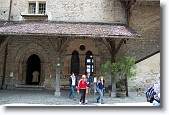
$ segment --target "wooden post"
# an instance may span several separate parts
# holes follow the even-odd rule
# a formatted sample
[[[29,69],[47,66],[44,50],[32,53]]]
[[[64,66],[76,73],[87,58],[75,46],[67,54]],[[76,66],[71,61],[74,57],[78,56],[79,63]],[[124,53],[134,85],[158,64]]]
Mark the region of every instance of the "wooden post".
[[[4,59],[3,68],[3,72],[2,81],[1,88],[2,90],[4,85],[6,74],[5,76],[6,72],[6,65],[7,57],[8,49],[8,45],[6,45],[5,50]]]
[[[115,61],[116,49],[115,45],[116,47],[115,41],[113,40],[111,41],[109,41],[109,42],[111,49],[112,53],[111,54],[111,63],[114,63]],[[115,77],[117,76],[112,75],[111,80],[112,88],[111,97],[117,97],[117,91],[116,86],[116,82]]]

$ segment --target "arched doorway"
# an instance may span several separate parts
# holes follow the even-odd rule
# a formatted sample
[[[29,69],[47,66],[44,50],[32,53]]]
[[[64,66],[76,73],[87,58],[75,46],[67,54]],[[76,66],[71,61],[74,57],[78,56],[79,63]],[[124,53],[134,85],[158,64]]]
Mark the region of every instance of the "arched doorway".
[[[80,63],[79,58],[79,53],[77,51],[73,51],[71,59],[71,74],[72,72],[76,75],[80,74],[79,73],[79,66],[80,65],[79,61]]]
[[[41,66],[40,64],[41,62],[39,57],[35,54],[34,54],[30,56],[27,61],[27,65],[26,76],[26,84],[31,85],[39,85],[40,81]],[[33,74],[35,76],[36,75],[37,76],[37,80],[34,81],[33,78]],[[35,73],[37,74],[34,74]]]

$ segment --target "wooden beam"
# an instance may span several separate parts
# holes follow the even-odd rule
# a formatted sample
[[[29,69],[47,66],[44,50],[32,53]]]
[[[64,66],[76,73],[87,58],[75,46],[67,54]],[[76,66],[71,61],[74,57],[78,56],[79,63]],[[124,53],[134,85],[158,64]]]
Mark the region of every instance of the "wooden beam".
[[[124,43],[125,39],[121,39],[116,49],[115,50],[115,54],[117,54],[119,50],[123,43]]]
[[[113,52],[111,47],[109,43],[106,39],[107,38],[102,38],[103,42],[109,51],[112,56],[113,54]]]
[[[9,37],[11,36],[6,36],[8,37],[4,39],[6,40],[1,44],[0,45],[0,54],[1,52],[9,42],[11,38]]]
[[[57,48],[52,40],[52,38],[51,37],[47,38],[49,39],[51,43],[53,48],[57,54]]]
[[[59,54],[60,56],[63,50],[64,48],[65,50],[66,45],[70,42],[71,38],[69,37],[63,42],[65,43],[61,44],[61,47],[59,51]]]
[[[115,49],[116,45],[114,40],[110,40],[112,41],[109,41],[109,43],[111,47],[112,52],[111,57],[111,62],[114,63],[115,61],[115,56],[116,54]]]

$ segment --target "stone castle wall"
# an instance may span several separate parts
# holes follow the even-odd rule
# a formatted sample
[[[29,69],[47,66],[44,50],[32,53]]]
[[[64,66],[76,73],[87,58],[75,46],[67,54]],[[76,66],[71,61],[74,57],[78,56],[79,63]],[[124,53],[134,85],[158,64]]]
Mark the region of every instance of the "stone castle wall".
[[[155,2],[151,1],[144,2],[142,1],[137,1],[134,5],[132,9],[131,17],[130,19],[129,26],[134,30],[141,35],[141,39],[129,39],[123,44],[118,53],[118,55],[128,55],[135,56],[137,60],[139,60],[151,54],[160,50],[160,40],[162,39],[160,35],[160,2],[158,1]]]
[[[152,2],[154,1],[147,1],[145,2],[141,1],[137,1],[134,5],[132,9],[131,17],[130,19],[129,26],[142,36],[141,39],[130,39],[125,42],[122,46],[119,51],[117,55],[135,56],[137,61],[142,59],[147,56],[148,56],[158,51],[160,51],[160,42],[162,38],[161,39],[160,32],[160,2],[158,1]],[[138,95],[144,94],[147,88],[151,85],[157,80],[160,73],[160,53],[138,63],[137,64],[137,73],[136,78],[135,78],[128,80],[129,88],[129,92],[133,92],[133,91],[138,93]],[[117,43],[120,41],[116,41]]]
[[[95,22],[114,23],[125,23],[125,13],[123,8],[121,4],[118,0],[39,0],[42,1],[46,1],[46,13],[48,16],[48,20],[51,21],[57,21],[76,22]],[[13,21],[18,21],[23,19],[21,15],[27,15],[28,13],[28,1],[39,1],[37,0],[13,0],[12,6],[11,19]],[[0,8],[0,18],[1,19],[7,20],[8,19],[9,9],[9,1],[11,0],[0,0],[1,3],[3,3],[3,7]],[[5,10],[5,14],[4,12]]]
[[[137,64],[136,75],[137,76],[129,79],[128,80],[128,88],[129,92],[134,92],[138,94],[136,95],[145,95],[145,93],[148,87],[149,88],[153,84],[157,82],[158,79],[159,81],[160,73],[160,53],[157,54],[145,60],[138,63]]]

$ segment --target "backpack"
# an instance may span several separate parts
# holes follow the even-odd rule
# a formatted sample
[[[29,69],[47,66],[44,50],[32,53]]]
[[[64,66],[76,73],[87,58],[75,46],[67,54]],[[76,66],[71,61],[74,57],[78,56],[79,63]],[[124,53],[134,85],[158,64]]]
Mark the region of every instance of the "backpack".
[[[149,89],[148,87],[148,89],[145,94],[146,94],[147,102],[148,102],[152,103],[154,100],[154,96],[156,93],[155,94],[154,89],[152,85]]]

